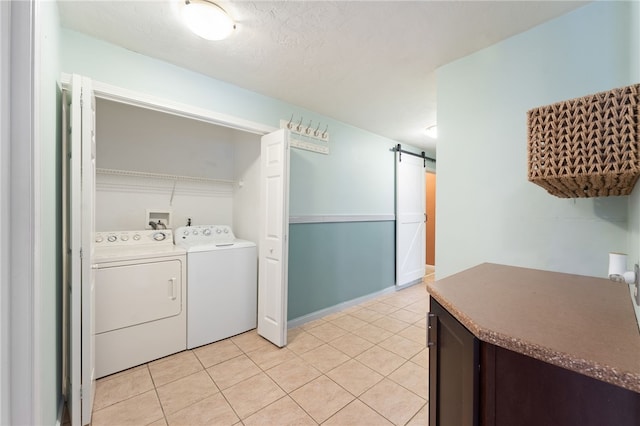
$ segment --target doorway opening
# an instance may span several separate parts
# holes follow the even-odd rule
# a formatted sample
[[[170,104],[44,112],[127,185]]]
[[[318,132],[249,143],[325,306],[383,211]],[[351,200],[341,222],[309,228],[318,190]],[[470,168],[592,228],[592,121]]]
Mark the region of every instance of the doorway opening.
[[[425,232],[426,240],[425,271],[425,275],[428,276],[435,273],[436,257],[435,249],[436,215],[436,173],[428,171],[425,174],[425,194],[426,227]]]

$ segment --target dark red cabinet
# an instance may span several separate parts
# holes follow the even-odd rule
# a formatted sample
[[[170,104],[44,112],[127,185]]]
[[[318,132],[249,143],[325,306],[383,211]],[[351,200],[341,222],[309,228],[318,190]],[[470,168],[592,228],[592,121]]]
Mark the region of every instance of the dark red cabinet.
[[[429,426],[640,426],[640,394],[509,350],[479,340],[435,300],[431,298],[428,318],[429,372]]]
[[[428,318],[429,373],[429,424],[444,426],[478,425],[479,393],[479,341],[461,324],[448,312],[432,298]]]

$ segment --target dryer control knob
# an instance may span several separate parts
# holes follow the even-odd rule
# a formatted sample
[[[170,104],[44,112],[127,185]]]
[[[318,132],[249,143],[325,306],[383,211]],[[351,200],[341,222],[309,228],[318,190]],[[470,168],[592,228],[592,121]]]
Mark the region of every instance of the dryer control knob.
[[[224,232],[225,234],[229,233],[229,229],[228,228],[224,228]]]
[[[115,242],[117,239],[118,238],[114,235],[109,235],[107,239],[110,242]]]
[[[156,241],[162,241],[166,238],[166,234],[162,232],[158,232],[154,234],[153,235],[153,239]]]
[[[133,240],[138,241],[140,240],[141,236],[138,234],[134,234],[133,239]]]
[[[203,231],[203,235],[207,236],[211,235],[211,231],[210,229],[206,229]]]
[[[222,230],[220,228],[216,228],[216,233],[218,234],[222,233]]]
[[[120,236],[120,239],[123,241],[127,241],[129,240],[129,236],[125,234],[124,234]]]
[[[104,241],[103,237],[99,235],[97,237],[96,235],[95,241],[96,243],[100,243]]]

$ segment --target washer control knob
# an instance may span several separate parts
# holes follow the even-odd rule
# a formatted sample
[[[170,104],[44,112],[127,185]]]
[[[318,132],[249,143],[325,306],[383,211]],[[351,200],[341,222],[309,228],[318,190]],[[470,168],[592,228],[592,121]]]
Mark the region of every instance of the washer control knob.
[[[138,241],[140,240],[141,236],[138,234],[134,234],[133,239],[133,240]]]
[[[165,240],[166,236],[166,234],[162,232],[158,232],[153,234],[153,239],[156,241],[161,241]]]
[[[101,235],[97,235],[95,239],[96,244],[97,243],[100,243],[104,241],[104,239]]]
[[[120,237],[121,241],[127,241],[129,240],[129,236],[126,234],[122,234]]]
[[[211,235],[211,231],[210,229],[206,229],[203,231],[203,235],[206,236],[207,236]]]
[[[107,239],[110,242],[115,242],[117,240],[117,236],[115,235],[109,235]]]
[[[183,233],[184,237],[185,236],[189,235],[189,231],[188,230],[184,230]]]
[[[221,234],[222,232],[223,231],[219,228],[216,228],[216,232],[217,234]]]
[[[227,234],[229,233],[229,229],[228,228],[224,228],[224,233]]]
[[[198,232],[195,228],[192,232],[192,235],[198,235]]]

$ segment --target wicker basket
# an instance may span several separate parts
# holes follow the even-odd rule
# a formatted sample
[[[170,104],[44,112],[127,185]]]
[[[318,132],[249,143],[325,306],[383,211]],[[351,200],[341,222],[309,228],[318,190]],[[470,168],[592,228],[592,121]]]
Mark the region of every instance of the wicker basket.
[[[553,195],[564,198],[628,195],[632,190],[640,174],[640,84],[638,84],[533,109],[527,112],[528,142],[528,180],[544,188]]]

